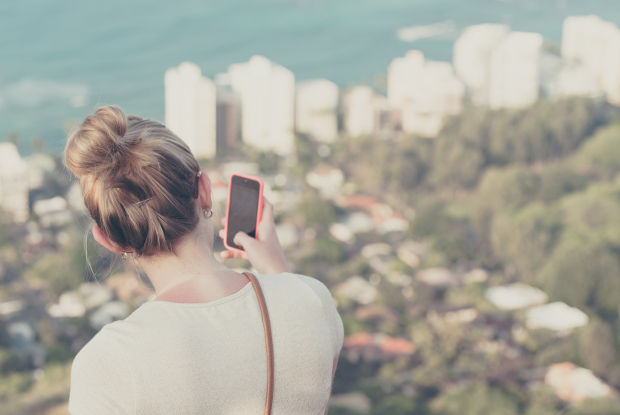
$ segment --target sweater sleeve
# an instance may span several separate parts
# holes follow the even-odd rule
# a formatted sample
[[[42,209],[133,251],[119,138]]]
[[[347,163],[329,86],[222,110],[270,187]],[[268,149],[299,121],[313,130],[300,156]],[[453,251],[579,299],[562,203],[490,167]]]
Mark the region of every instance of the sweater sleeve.
[[[133,374],[123,351],[114,340],[106,336],[104,327],[77,355],[72,364],[70,384],[69,413],[73,415],[135,414],[135,383],[133,379]]]
[[[321,302],[332,334],[334,358],[339,355],[343,345],[344,335],[344,329],[342,320],[337,308],[334,300],[328,288],[318,279],[302,275],[296,275],[314,290]]]

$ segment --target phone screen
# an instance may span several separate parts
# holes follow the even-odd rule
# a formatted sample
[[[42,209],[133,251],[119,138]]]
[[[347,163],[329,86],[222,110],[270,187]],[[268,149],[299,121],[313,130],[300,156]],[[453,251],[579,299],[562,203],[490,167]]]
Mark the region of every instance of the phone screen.
[[[237,232],[242,231],[246,233],[251,237],[256,237],[256,227],[260,193],[260,186],[257,181],[242,177],[233,175],[231,181],[229,208],[227,215],[227,244],[232,247],[242,250],[244,249],[232,241]]]

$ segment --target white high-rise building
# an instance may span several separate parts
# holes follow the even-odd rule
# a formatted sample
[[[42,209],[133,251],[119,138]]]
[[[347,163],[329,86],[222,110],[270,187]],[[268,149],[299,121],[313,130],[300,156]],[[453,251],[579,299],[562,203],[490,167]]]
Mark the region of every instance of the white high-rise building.
[[[431,137],[439,133],[446,115],[455,114],[461,112],[465,90],[464,84],[455,75],[451,65],[446,62],[426,61],[421,51],[414,50],[408,52],[405,56],[393,60],[388,69],[388,94],[387,99],[391,108],[398,113],[403,131],[414,134],[418,134]]]
[[[296,99],[296,127],[297,131],[310,135],[320,142],[333,142],[338,136],[337,110],[339,97],[339,90],[337,84],[325,79],[318,79],[299,83],[297,86]]]
[[[248,62],[231,65],[229,69],[230,81],[232,89],[239,97],[241,108],[241,137],[244,142],[258,149],[266,151],[273,151],[281,155],[286,155],[294,153],[294,121],[295,81],[294,74],[289,70],[279,65],[273,63],[263,56],[253,56]]]
[[[177,67],[168,69],[165,74],[165,123],[167,127],[185,141],[196,157],[213,158],[216,153],[216,88],[214,82],[202,75],[200,69],[196,64],[189,62],[183,62]]]
[[[615,24],[603,20],[597,16],[576,16],[566,18],[563,25],[562,50],[562,55],[565,59],[582,63],[588,71],[594,75],[599,83],[609,102],[615,105],[620,105],[620,30]]]
[[[27,220],[29,215],[28,199],[29,197],[29,184],[26,164],[21,157],[16,146],[12,143],[8,142],[0,143],[0,210],[10,215],[15,222],[23,222]]]
[[[467,27],[456,41],[454,45],[454,67],[456,74],[466,85],[470,101],[475,105],[487,106],[489,102],[491,56],[494,50],[498,45],[508,34],[511,31],[507,25],[499,24],[481,24]]]
[[[510,32],[492,52],[490,71],[490,84],[489,103],[492,108],[516,108],[529,106],[538,100],[541,86],[541,62],[543,39],[541,34],[528,32]]]
[[[410,50],[404,57],[400,57],[393,60],[388,67],[387,86],[387,99],[390,106],[394,108],[400,108],[415,97],[423,81],[419,78],[423,75],[425,64],[425,59],[423,53],[417,50]]]
[[[378,98],[374,90],[368,86],[354,86],[345,91],[342,98],[344,132],[351,137],[356,137],[376,133],[379,127],[379,112],[377,107],[378,103]]]
[[[581,62],[573,61],[568,61],[557,55],[553,55],[548,53],[543,53],[542,59],[541,82],[542,91],[551,99],[562,98],[572,96],[581,96],[593,98],[598,98],[604,95],[597,78]]]

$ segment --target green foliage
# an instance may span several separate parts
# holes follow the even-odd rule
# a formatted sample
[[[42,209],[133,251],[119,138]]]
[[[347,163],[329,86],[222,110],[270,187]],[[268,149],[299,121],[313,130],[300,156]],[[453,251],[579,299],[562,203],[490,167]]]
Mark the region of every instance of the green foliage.
[[[610,119],[609,109],[603,103],[581,98],[571,98],[561,101],[551,102],[541,101],[528,108],[517,110],[486,111],[476,108],[469,108],[460,115],[451,119],[441,132],[441,137],[451,137],[453,142],[466,141],[469,147],[477,150],[485,166],[499,166],[516,163],[531,163],[558,158],[571,152],[598,127]],[[455,143],[456,147],[462,146]]]
[[[334,205],[329,201],[322,199],[315,191],[310,193],[306,194],[299,204],[299,211],[306,226],[319,230],[324,231],[337,220],[337,211]]]
[[[615,340],[612,328],[606,323],[600,320],[596,319],[588,324],[582,331],[579,340],[579,348],[581,359],[584,363],[586,367],[594,371],[595,373],[604,377],[608,377],[617,361]]]
[[[541,270],[538,278],[544,285],[548,293],[552,298],[564,301],[571,305],[579,307],[593,307],[607,313],[617,313],[617,308],[620,303],[620,263],[616,254],[603,244],[598,241],[587,238],[565,237],[560,243]]]
[[[600,130],[589,140],[584,145],[576,156],[576,161],[579,166],[586,171],[594,173],[603,178],[611,178],[616,176],[620,171],[620,125],[613,125]]]
[[[493,221],[491,231],[491,239],[494,251],[506,266],[514,266],[516,270],[525,280],[530,282],[534,281],[537,270],[544,264],[555,243],[562,226],[561,219],[556,209],[551,209],[539,203],[529,205],[515,213],[505,211],[498,214]]]
[[[32,265],[25,273],[26,278],[39,280],[45,284],[56,297],[63,292],[77,288],[85,279],[86,266],[85,259],[81,244],[75,244],[64,248],[64,252],[49,253]]]
[[[540,182],[539,178],[527,168],[522,166],[513,166],[503,169],[491,168],[486,171],[481,180],[478,190],[478,199],[481,207],[497,212],[503,210],[519,208],[535,200],[539,192]]]
[[[570,337],[565,339],[552,339],[537,350],[535,350],[535,355],[533,360],[536,367],[543,367],[558,363],[569,361],[574,362],[579,360],[579,348],[573,338]]]
[[[265,152],[263,151],[258,153],[257,158],[257,162],[259,170],[261,174],[270,175],[276,174],[280,171],[280,167],[282,162],[281,156],[278,155],[272,152]]]
[[[433,161],[433,167],[430,182],[436,187],[460,188],[464,187],[467,188],[475,185],[485,165],[485,161],[480,149],[468,142],[450,137],[441,137],[437,139]]]
[[[490,386],[485,383],[478,383],[476,384],[457,387],[448,391],[441,395],[435,403],[438,414],[445,415],[492,415],[496,414],[509,415],[515,415],[520,413],[516,399],[510,395],[498,388]]]
[[[567,415],[620,415],[620,400],[616,397],[593,399],[586,400],[574,408],[567,412]]]
[[[22,394],[30,389],[35,381],[29,373],[21,373],[13,372],[2,376],[0,379],[0,402],[11,398],[17,395]]]
[[[446,203],[438,200],[427,200],[418,210],[411,227],[414,237],[421,238],[429,238],[432,248],[443,255],[447,263],[454,264],[472,259],[476,255],[477,239],[475,229],[470,218],[460,212],[451,211]]]
[[[329,407],[328,415],[362,415],[362,413],[356,411],[350,410],[350,409],[338,406],[333,406],[333,405]]]
[[[573,192],[584,189],[588,183],[588,178],[584,175],[577,172],[572,168],[565,164],[557,164],[549,167],[547,171],[543,172],[540,177],[540,183],[539,190],[540,198],[548,202],[554,201],[563,197]]]
[[[332,159],[333,163],[343,168],[345,172],[371,194],[377,194],[396,193],[410,191],[423,183],[432,164],[433,140],[418,138],[403,137],[390,142],[379,140],[374,137],[360,137],[341,141],[334,146]]]
[[[620,216],[618,212],[620,208],[620,193],[614,185],[610,185],[606,184],[594,184],[584,191],[566,197],[561,201],[568,229],[572,233],[578,235],[588,235],[594,239],[600,240],[611,245],[620,246]]]
[[[418,397],[411,397],[400,395],[393,395],[385,398],[380,403],[371,413],[373,415],[421,415],[429,413],[423,400]]]
[[[295,144],[297,159],[298,174],[304,175],[318,164],[321,160],[317,150],[318,145],[311,137],[305,134],[296,134],[295,139]]]

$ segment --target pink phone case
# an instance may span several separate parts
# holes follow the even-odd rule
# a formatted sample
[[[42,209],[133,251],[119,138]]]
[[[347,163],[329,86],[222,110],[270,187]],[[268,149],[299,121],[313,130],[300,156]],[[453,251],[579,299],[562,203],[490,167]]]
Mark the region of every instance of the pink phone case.
[[[259,186],[259,194],[258,199],[259,201],[257,209],[256,228],[256,238],[258,238],[258,225],[262,217],[263,203],[263,182],[260,178],[256,177],[238,174],[233,174],[230,179],[229,184],[229,194],[227,204],[226,214],[225,237],[223,241],[225,247],[229,250],[237,252],[245,252],[245,251],[238,249],[227,244],[228,234],[228,221],[230,209],[231,193],[232,185],[232,181],[235,176],[258,182]]]

